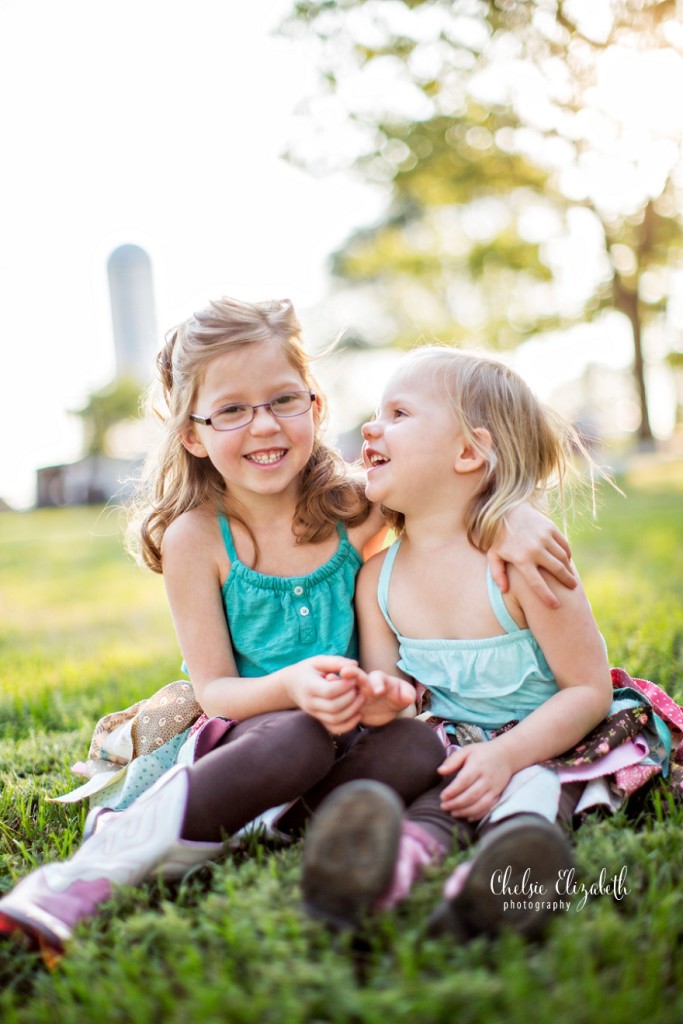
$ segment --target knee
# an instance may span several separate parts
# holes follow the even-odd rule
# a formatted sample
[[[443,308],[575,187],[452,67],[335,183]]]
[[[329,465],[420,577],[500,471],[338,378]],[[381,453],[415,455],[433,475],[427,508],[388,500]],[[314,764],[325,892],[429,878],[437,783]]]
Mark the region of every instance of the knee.
[[[405,751],[414,767],[420,766],[428,775],[432,774],[445,758],[445,749],[436,732],[422,721],[406,718],[398,718],[387,725],[378,730],[375,734],[375,743],[385,743],[393,749]]]
[[[387,725],[368,732],[358,743],[355,749],[370,764],[374,771],[385,772],[391,779],[390,784],[399,791],[405,801],[409,802],[426,789],[442,781],[436,770],[445,759],[445,750],[437,734],[423,722],[412,719],[396,719]]]
[[[307,713],[299,710],[286,713],[289,719],[287,724],[288,746],[296,754],[297,760],[319,768],[323,771],[330,770],[335,758],[335,746],[334,739],[319,721]]]
[[[319,722],[311,716],[297,709],[280,711],[270,716],[251,731],[250,738],[252,752],[256,752],[261,766],[262,780],[279,792],[279,787],[284,785],[297,795],[309,788],[329,772],[334,762],[335,750],[333,739]]]
[[[287,754],[296,754],[297,760],[307,757],[333,760],[335,752],[334,740],[320,722],[307,713],[298,709],[288,709],[265,714],[252,720],[253,724],[245,729],[244,738],[263,746],[273,753],[281,751]],[[237,725],[235,733],[240,729]]]

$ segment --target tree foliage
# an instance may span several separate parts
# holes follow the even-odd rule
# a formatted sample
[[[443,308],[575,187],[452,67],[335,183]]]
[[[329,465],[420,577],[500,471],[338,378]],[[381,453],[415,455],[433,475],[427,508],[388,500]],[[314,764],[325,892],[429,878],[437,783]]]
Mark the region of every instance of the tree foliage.
[[[538,0],[308,0],[296,4],[284,30],[315,36],[319,47],[322,91],[310,107],[320,140],[293,148],[291,157],[315,171],[350,163],[367,180],[385,184],[388,195],[385,217],[351,236],[332,261],[337,275],[380,296],[390,315],[392,341],[410,343],[427,328],[432,335],[479,336],[498,345],[510,345],[540,331],[593,318],[612,307],[628,318],[633,332],[635,381],[642,411],[641,438],[651,437],[645,387],[643,332],[664,315],[673,287],[673,271],[683,257],[683,119],[672,99],[683,85],[683,32],[674,0],[595,0],[591,3]],[[581,287],[567,288],[565,250],[572,233],[592,239],[594,271]],[[637,108],[649,97],[650,107],[644,115]]]
[[[84,447],[87,455],[100,455],[107,454],[107,438],[112,428],[123,421],[136,419],[139,414],[141,385],[130,377],[121,377],[89,396],[85,406],[74,412],[82,419],[84,427]]]

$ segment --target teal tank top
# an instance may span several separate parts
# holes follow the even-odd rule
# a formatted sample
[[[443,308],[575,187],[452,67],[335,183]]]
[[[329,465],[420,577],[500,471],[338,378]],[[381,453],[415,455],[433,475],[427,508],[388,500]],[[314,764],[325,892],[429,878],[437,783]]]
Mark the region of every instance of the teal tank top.
[[[219,517],[220,529],[231,564],[229,574],[222,588],[222,596],[238,673],[244,677],[261,676],[320,653],[358,658],[358,645],[353,601],[356,577],[363,559],[350,542],[344,525],[338,522],[339,546],[331,558],[308,575],[297,577],[279,577],[263,575],[241,562],[237,555],[228,519],[222,513]]]
[[[430,694],[429,713],[453,723],[469,723],[487,730],[498,729],[510,721],[523,719],[558,691],[557,683],[539,645],[529,629],[521,629],[509,613],[487,566],[487,589],[493,612],[506,633],[488,638],[466,639],[419,639],[402,636],[394,626],[388,611],[388,598],[391,575],[400,544],[398,539],[387,551],[378,582],[378,601],[386,621],[398,639],[400,653],[399,668],[425,686]]]

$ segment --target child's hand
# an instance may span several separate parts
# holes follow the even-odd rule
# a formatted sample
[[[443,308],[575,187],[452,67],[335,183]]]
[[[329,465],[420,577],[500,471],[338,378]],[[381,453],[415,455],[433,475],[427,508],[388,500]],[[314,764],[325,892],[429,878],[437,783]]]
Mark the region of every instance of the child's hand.
[[[287,670],[286,689],[296,706],[321,722],[330,733],[341,734],[354,728],[360,721],[360,710],[365,698],[358,692],[355,678],[341,678],[341,670],[357,668],[356,663],[350,659],[333,656],[317,656],[295,664]]]
[[[549,519],[530,505],[524,504],[512,509],[504,519],[495,541],[487,553],[491,573],[501,592],[508,592],[508,583],[505,562],[512,563],[518,568],[532,589],[547,606],[554,609],[559,607],[559,602],[544,581],[540,569],[544,569],[566,587],[574,589],[578,583],[571,564],[571,552],[567,540]]]
[[[393,720],[399,714],[415,704],[415,689],[411,684],[402,679],[377,670],[367,673],[356,666],[342,669],[340,674],[343,678],[350,679],[354,678],[358,692],[363,696],[364,702],[360,710],[360,722],[368,726],[380,726]]]
[[[490,811],[507,785],[513,773],[503,754],[498,748],[494,740],[463,746],[446,758],[438,770],[443,776],[457,773],[453,781],[441,792],[441,808],[456,817],[474,821],[478,821]]]

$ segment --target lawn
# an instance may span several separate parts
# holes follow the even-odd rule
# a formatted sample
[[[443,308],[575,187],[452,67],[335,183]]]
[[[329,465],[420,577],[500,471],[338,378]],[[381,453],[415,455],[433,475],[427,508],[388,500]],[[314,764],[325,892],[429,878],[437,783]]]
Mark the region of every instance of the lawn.
[[[424,938],[425,916],[438,898],[445,868],[431,873],[400,910],[378,919],[362,946],[328,934],[299,909],[299,849],[278,850],[259,845],[194,873],[179,885],[148,884],[137,891],[120,891],[95,922],[82,926],[68,956],[50,974],[35,955],[13,942],[0,942],[0,1020],[5,1024],[140,1022],[292,1024],[296,1022],[510,1024],[551,1021],[555,1024],[673,1024],[683,1019],[683,891],[679,883],[683,852],[683,808],[673,803],[665,786],[658,783],[628,813],[588,819],[576,833],[576,857],[586,883],[624,873],[628,892],[620,901],[605,895],[573,900],[540,944],[527,946],[513,936],[464,946]],[[0,778],[0,892],[44,859],[68,855],[79,841],[85,809],[48,803],[46,799],[72,787],[71,763],[85,755],[93,724],[101,714],[130,704],[178,675],[179,658],[160,579],[135,567],[123,552],[117,514],[90,508],[0,514]],[[610,651],[610,663],[657,682],[683,702],[683,464],[644,465],[621,482],[627,498],[604,490],[598,524],[571,524],[573,551]]]

